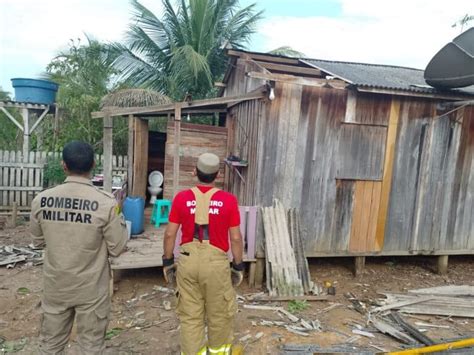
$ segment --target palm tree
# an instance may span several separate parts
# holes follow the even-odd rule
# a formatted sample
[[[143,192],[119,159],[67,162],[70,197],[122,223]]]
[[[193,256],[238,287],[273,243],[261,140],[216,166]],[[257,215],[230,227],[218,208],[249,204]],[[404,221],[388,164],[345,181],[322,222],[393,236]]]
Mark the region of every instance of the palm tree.
[[[470,16],[469,14],[465,14],[464,17],[455,22],[452,26],[452,28],[454,28],[460,26],[461,28],[461,32],[463,32],[464,27],[468,25],[469,23],[470,22],[474,20],[474,16]]]
[[[210,96],[214,81],[222,76],[226,66],[225,49],[230,47],[238,49],[243,48],[255,30],[257,21],[261,18],[262,12],[255,12],[255,4],[242,8],[238,8],[238,0],[180,0],[174,7],[169,0],[162,0],[164,11],[160,19],[136,0],[132,0],[134,23],[130,25],[125,44],[115,44],[114,48],[120,54],[114,64],[129,84],[159,91],[176,100],[182,100],[186,93],[198,98]]]

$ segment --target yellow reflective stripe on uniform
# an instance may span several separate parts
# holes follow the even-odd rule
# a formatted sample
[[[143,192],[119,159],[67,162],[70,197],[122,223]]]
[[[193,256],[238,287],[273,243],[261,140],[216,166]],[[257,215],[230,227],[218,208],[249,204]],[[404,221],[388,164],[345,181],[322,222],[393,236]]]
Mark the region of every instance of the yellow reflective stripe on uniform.
[[[196,354],[197,355],[207,355],[207,347],[203,347],[203,348],[199,350]],[[187,355],[183,352],[181,352],[181,355]]]
[[[230,355],[231,353],[231,344],[225,344],[219,348],[215,349],[209,347],[208,350],[210,354],[226,355]]]

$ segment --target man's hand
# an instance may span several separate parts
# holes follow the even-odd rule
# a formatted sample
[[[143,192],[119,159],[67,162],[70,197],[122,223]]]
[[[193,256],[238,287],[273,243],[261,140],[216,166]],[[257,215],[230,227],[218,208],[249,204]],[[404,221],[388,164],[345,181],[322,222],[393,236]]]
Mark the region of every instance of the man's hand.
[[[175,283],[177,266],[174,261],[174,256],[170,258],[167,258],[163,257],[163,273],[165,280],[168,285],[172,285]]]
[[[237,287],[242,283],[243,279],[244,264],[245,263],[241,262],[237,264],[233,262],[232,261],[231,274],[231,279],[233,287]]]

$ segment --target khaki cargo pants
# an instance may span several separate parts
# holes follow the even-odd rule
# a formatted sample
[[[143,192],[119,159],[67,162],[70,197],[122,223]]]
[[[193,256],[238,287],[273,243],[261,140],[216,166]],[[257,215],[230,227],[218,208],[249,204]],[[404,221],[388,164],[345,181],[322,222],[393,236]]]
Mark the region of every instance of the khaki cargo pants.
[[[219,249],[210,245],[207,241],[202,242],[195,241],[182,245],[177,271],[178,300],[177,311],[180,320],[181,338],[181,350],[184,355],[206,354],[206,346],[209,354],[230,354],[233,337],[234,318],[237,308],[236,295],[231,283],[229,260],[226,253]],[[208,343],[206,344],[205,330],[206,320],[208,329]]]
[[[94,355],[104,354],[105,348],[105,335],[107,327],[110,310],[110,297],[108,293],[103,296],[89,303],[68,308],[46,302],[42,302],[42,316],[40,334],[39,354],[44,355],[61,354],[65,354],[65,348],[68,342],[73,324],[74,318],[76,318],[77,330],[77,342],[79,346],[81,354]]]

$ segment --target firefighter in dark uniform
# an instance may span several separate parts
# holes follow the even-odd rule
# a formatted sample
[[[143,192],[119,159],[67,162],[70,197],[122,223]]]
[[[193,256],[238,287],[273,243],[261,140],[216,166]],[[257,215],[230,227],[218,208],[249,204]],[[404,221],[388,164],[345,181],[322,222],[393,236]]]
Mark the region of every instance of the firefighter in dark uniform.
[[[63,354],[69,338],[74,319],[77,324],[77,342],[83,354],[102,354],[105,349],[105,336],[110,310],[110,299],[109,288],[110,272],[108,256],[117,256],[124,250],[127,240],[127,233],[123,216],[119,213],[114,196],[93,186],[90,180],[91,172],[94,166],[94,152],[89,144],[73,140],[65,146],[63,152],[63,168],[67,176],[63,184],[41,192],[32,202],[30,230],[35,244],[45,248],[43,274],[42,321],[41,319],[39,354]]]
[[[178,296],[177,312],[180,320],[182,354],[190,355],[199,354],[230,354],[233,337],[233,323],[237,307],[235,291],[231,284],[239,285],[243,278],[242,241],[240,230],[240,216],[236,196],[218,189],[213,184],[219,172],[219,159],[215,154],[206,153],[199,156],[195,172],[200,183],[192,189],[182,191],[174,197],[164,241],[163,268],[165,279],[169,280],[176,273]],[[182,239],[177,267],[175,266],[173,252],[177,231],[181,225],[182,231]],[[231,269],[227,253],[229,249],[229,235],[233,260]],[[205,335],[206,322],[207,324],[207,342]]]

